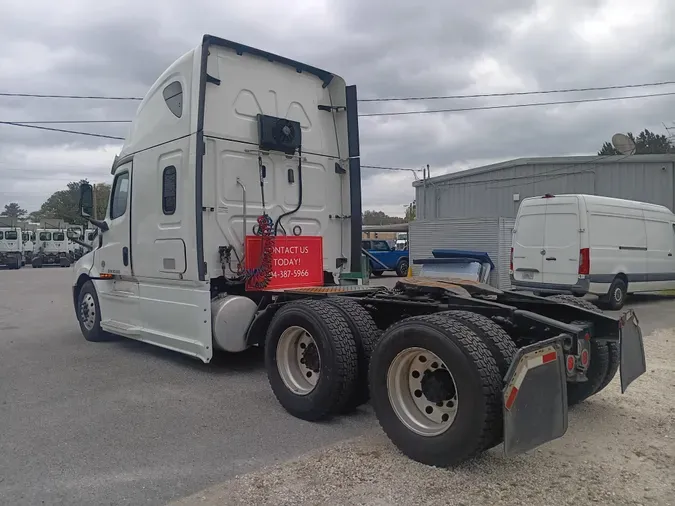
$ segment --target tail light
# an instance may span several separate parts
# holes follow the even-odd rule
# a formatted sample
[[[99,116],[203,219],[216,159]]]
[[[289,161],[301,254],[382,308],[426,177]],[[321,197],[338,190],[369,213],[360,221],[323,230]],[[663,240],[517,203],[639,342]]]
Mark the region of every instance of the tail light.
[[[510,270],[512,273],[514,269],[513,262],[514,249],[515,248],[511,247],[510,252]]]
[[[579,255],[579,260],[578,275],[590,275],[590,252],[589,248],[581,248]]]

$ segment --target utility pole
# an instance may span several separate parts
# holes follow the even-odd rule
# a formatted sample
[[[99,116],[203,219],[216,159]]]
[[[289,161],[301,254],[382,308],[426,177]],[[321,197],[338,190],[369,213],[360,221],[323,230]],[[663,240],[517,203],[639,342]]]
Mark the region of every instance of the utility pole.
[[[92,216],[94,220],[97,220],[97,204],[96,185],[92,183],[92,208],[93,206],[92,212]]]

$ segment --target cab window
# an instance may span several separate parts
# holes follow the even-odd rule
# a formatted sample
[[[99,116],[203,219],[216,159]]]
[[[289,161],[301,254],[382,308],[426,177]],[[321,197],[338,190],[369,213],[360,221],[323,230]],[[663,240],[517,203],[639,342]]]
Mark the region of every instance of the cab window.
[[[115,179],[111,196],[111,205],[110,214],[111,220],[113,220],[124,215],[126,211],[127,207],[129,188],[129,172],[125,172],[118,175]]]
[[[26,242],[30,240],[30,234],[26,232],[25,231],[22,235],[22,238],[23,242]]]
[[[53,233],[53,240],[56,241],[63,241],[65,238],[65,234],[62,232],[57,232]]]
[[[0,240],[2,240],[4,236],[3,232],[1,230],[0,232]]]
[[[5,232],[5,239],[8,240],[17,240],[18,236],[18,235],[17,231],[9,231]]]
[[[371,249],[371,241],[367,240],[363,240],[365,241],[362,241],[362,249],[369,250]]]
[[[375,240],[377,241],[372,241],[372,248],[370,249],[377,251],[390,251],[391,249],[389,245],[386,241],[382,240]]]
[[[51,237],[52,237],[50,232],[40,232],[39,235],[39,240],[42,241],[51,241]]]

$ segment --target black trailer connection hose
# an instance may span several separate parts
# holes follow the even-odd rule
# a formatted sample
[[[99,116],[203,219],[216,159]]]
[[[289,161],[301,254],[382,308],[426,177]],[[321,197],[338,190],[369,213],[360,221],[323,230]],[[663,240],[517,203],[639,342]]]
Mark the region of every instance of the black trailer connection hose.
[[[274,236],[278,235],[278,229],[280,225],[283,231],[284,231],[284,235],[287,235],[286,231],[281,223],[281,219],[285,217],[289,216],[297,212],[300,208],[302,204],[303,196],[303,190],[302,167],[302,148],[298,146],[298,202],[296,206],[293,210],[287,212],[280,215],[277,219],[274,226]]]

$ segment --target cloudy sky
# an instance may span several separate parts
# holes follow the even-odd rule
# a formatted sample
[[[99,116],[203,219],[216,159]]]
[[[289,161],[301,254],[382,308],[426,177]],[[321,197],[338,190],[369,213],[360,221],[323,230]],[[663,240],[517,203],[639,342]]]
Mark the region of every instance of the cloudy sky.
[[[325,68],[358,85],[360,98],[490,93],[675,81],[675,1],[663,0],[474,0],[470,2],[391,0],[212,1],[62,0],[58,2],[1,0],[2,26],[0,33],[0,92],[141,96],[170,62],[197,44],[206,32]],[[487,111],[366,118],[360,120],[362,164],[417,168],[429,163],[433,175],[523,156],[593,154],[615,131],[639,131],[646,127],[662,133],[675,124],[675,96],[621,101]],[[120,145],[114,141],[0,125],[0,206],[15,200],[30,211],[37,209],[46,197],[72,180],[109,181],[109,167]],[[132,117],[138,102],[56,100],[0,97],[0,121],[124,120]],[[362,103],[361,112],[397,111],[464,107],[654,93],[675,92],[675,85],[614,91],[416,102]],[[413,197],[411,173],[364,170],[364,207],[400,215]],[[124,137],[126,125],[55,125],[67,128]]]

